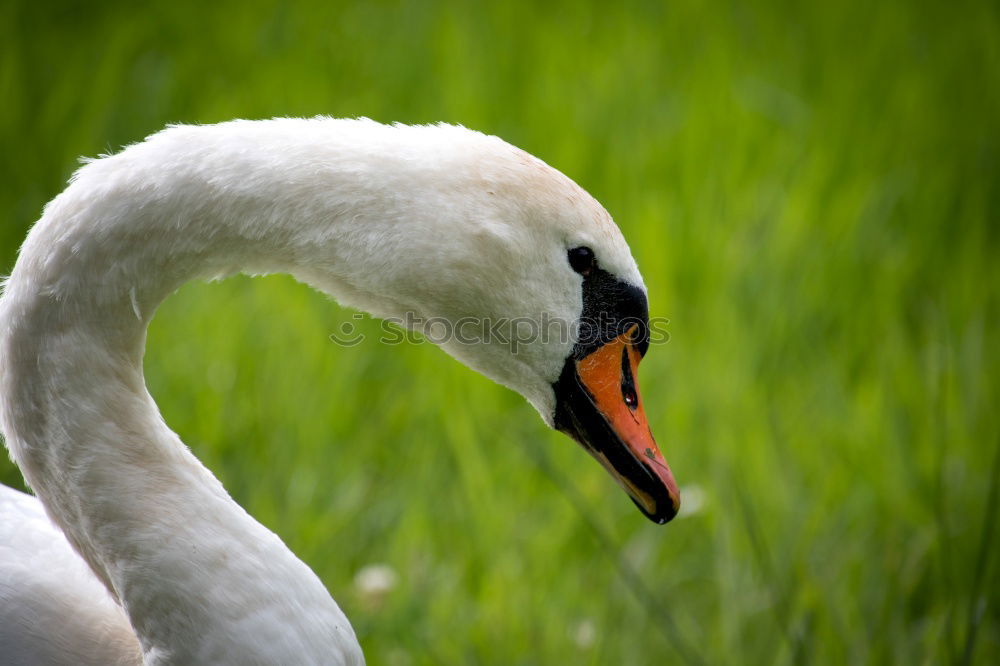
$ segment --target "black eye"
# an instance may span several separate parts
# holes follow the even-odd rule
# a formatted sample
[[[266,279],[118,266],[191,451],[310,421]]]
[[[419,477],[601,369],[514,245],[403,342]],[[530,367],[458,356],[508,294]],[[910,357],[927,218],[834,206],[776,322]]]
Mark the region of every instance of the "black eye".
[[[568,251],[568,259],[570,264],[574,271],[585,276],[589,274],[594,267],[595,263],[595,258],[593,252],[589,247],[581,246],[582,247],[573,248]]]

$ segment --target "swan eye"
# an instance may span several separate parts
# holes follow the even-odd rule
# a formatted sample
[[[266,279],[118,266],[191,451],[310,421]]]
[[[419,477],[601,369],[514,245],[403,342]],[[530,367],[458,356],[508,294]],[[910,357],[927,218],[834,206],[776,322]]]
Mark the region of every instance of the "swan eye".
[[[595,263],[595,259],[593,251],[588,247],[583,246],[574,248],[568,250],[568,259],[570,264],[574,271],[582,275],[586,276],[593,270]]]

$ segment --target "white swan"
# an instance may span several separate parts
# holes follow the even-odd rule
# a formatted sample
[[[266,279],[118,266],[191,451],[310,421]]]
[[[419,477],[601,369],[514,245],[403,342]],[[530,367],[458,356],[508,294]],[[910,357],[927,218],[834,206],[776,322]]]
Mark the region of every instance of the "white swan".
[[[463,325],[464,338],[440,344],[452,356],[528,398],[549,425],[569,433],[603,464],[645,514],[659,523],[672,518],[680,503],[676,485],[650,434],[635,385],[634,370],[646,347],[647,314],[644,284],[621,233],[601,206],[564,175],[499,139],[455,126],[386,126],[371,121],[319,119],[230,122],[213,126],[176,126],[80,168],[65,191],[49,203],[24,244],[0,302],[0,422],[11,454],[57,529],[44,516],[35,499],[6,488],[0,496],[0,663],[259,664],[357,664],[364,660],[350,624],[316,575],[275,536],[246,513],[164,423],[143,382],[142,359],[146,327],[160,301],[187,280],[246,273],[288,272],[346,304],[386,317],[442,317]],[[580,323],[578,339],[541,335],[513,350],[503,336],[477,337],[478,323],[516,320]]]

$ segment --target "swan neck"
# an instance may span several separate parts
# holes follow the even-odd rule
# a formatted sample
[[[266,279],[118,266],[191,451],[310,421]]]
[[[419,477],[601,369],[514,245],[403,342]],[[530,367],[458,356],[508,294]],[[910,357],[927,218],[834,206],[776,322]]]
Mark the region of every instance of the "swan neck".
[[[144,384],[142,364],[146,327],[160,301],[186,281],[238,272],[309,272],[319,259],[309,253],[317,244],[302,216],[260,205],[282,172],[271,169],[269,178],[244,170],[243,177],[255,183],[213,184],[207,174],[221,165],[192,162],[190,167],[165,171],[126,152],[85,166],[68,189],[50,204],[26,242],[0,302],[0,419],[10,452],[50,515],[126,611],[149,663],[361,663],[360,650],[348,621],[316,575],[273,534],[246,513],[164,423]]]

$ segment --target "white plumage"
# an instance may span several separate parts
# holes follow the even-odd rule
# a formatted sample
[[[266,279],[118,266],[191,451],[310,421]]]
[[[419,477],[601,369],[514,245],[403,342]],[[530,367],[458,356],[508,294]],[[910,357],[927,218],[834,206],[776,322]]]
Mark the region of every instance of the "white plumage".
[[[233,274],[288,272],[344,303],[383,316],[508,318],[548,316],[574,322],[581,312],[580,277],[566,265],[566,247],[591,246],[603,268],[641,289],[641,278],[621,234],[601,206],[559,172],[499,139],[454,126],[385,126],[367,120],[236,121],[213,126],[177,126],[82,167],[30,232],[0,301],[0,422],[12,456],[58,529],[47,520],[36,500],[9,489],[0,489],[0,659],[3,663],[346,664],[364,663],[351,626],[318,578],[273,534],[245,513],[163,422],[142,380],[142,358],[146,327],[159,302],[185,281]],[[452,356],[527,397],[551,426],[555,405],[552,387],[573,344],[568,339],[524,343],[515,355],[501,342],[441,344]]]
[[[138,643],[124,612],[48,518],[37,499],[0,484],[0,661],[7,666],[36,666],[50,664],[68,664],[121,666],[138,663],[141,656]]]

